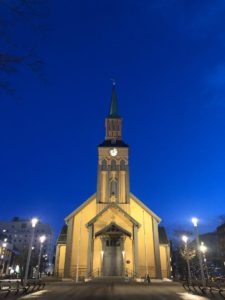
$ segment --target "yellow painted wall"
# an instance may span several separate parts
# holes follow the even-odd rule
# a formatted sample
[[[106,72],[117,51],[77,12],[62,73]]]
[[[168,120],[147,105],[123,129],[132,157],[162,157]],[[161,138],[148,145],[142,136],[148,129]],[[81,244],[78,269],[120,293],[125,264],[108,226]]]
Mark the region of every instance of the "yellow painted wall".
[[[160,245],[160,254],[161,266],[162,274],[162,278],[168,278],[169,276],[169,272],[168,268],[169,264],[168,258],[169,260],[168,253],[168,245]]]
[[[108,193],[107,184],[107,171],[101,171],[101,183],[100,198],[102,202],[105,202],[107,198],[107,191]]]
[[[133,264],[134,260],[133,255],[133,242],[132,238],[126,237],[124,245],[125,257],[125,269],[127,269],[128,275],[129,276],[131,276],[133,271],[135,270],[132,268],[134,268]],[[128,261],[129,259],[130,263],[126,263],[126,261]]]
[[[152,216],[139,205],[136,201],[131,198],[130,201],[130,213],[133,218],[141,224],[140,228],[138,230],[138,242],[139,264],[139,272],[141,277],[145,276],[145,275],[147,271],[151,278],[152,277],[156,277],[155,263],[154,250],[154,245],[152,220]],[[147,269],[146,266],[146,261],[147,263]]]
[[[93,270],[94,276],[98,276],[98,274],[101,275],[102,256],[102,252],[101,254],[102,248],[102,243],[100,237],[97,237],[94,241],[94,245],[93,264]]]
[[[124,171],[120,171],[120,179],[119,183],[120,181],[119,190],[120,188],[119,193],[119,197],[120,201],[124,203],[126,199],[125,195],[126,193],[126,187],[125,180],[126,172]]]
[[[71,276],[74,276],[75,270],[77,265],[78,253],[78,245],[80,245],[79,248],[79,267],[82,268],[86,268],[87,266],[87,262],[88,240],[88,230],[86,226],[86,225],[96,214],[96,198],[92,198],[94,199],[81,209],[81,211],[80,211],[74,216],[72,244],[71,251],[71,271],[70,269]],[[80,237],[80,241],[79,243],[79,239]]]
[[[64,271],[65,261],[66,249],[66,245],[62,244],[58,244],[57,247],[57,255],[56,260],[57,264],[55,270],[55,271],[57,275],[57,276],[62,277],[63,277]]]

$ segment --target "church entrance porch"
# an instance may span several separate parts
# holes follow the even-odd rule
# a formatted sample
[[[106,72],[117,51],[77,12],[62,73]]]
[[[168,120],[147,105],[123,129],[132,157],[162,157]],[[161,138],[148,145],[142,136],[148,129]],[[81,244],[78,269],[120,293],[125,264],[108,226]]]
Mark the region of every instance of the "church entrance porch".
[[[131,237],[131,234],[113,222],[95,234],[95,237],[100,237],[101,241],[102,248],[101,252],[100,275],[103,276],[125,276],[125,258],[124,243],[127,236]]]

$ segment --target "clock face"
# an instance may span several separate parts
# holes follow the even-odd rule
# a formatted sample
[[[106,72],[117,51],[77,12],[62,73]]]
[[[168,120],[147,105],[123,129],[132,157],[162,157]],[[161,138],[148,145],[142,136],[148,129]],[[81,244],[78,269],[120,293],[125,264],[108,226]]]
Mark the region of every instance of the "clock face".
[[[110,155],[114,157],[118,154],[118,150],[116,148],[112,148],[112,150],[111,148],[109,152],[110,154]]]

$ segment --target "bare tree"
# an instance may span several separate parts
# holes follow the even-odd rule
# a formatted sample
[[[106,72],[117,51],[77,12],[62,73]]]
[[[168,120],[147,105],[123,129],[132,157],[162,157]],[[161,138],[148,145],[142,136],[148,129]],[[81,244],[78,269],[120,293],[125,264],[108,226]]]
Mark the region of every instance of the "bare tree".
[[[193,259],[196,255],[196,250],[192,247],[189,246],[185,248],[184,246],[180,248],[180,253],[182,257],[186,260],[190,260],[189,261]]]
[[[47,28],[44,24],[48,15],[48,0],[0,0],[0,90],[10,93],[14,93],[14,87],[13,83],[19,71],[23,71],[23,69],[28,69],[37,74],[40,78],[44,79],[43,69],[44,63],[43,59],[38,56],[38,43],[45,32]]]

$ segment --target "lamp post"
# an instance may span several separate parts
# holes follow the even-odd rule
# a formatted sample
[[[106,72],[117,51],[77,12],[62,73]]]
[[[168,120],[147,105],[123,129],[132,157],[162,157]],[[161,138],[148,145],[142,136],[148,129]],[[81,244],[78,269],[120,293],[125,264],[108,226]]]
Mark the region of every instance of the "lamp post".
[[[183,234],[182,239],[183,240],[185,247],[186,257],[188,272],[188,279],[190,285],[191,282],[191,273],[190,269],[189,256],[189,252],[187,243],[188,241],[188,237],[184,235]]]
[[[40,244],[40,248],[38,262],[37,272],[37,276],[39,279],[39,274],[41,259],[43,245],[44,241],[45,243],[46,237],[45,235],[39,237]]]
[[[28,252],[26,266],[25,271],[24,280],[23,284],[26,285],[27,283],[29,267],[31,255],[33,243],[34,237],[35,228],[37,223],[38,223],[38,219],[37,218],[33,218],[31,221],[32,228],[31,235],[31,236]]]
[[[1,268],[0,272],[1,270],[1,275],[3,274],[5,266],[5,260],[4,262],[6,248],[7,246],[7,242],[6,244],[7,239],[4,239],[4,243],[3,241],[2,246],[1,263]]]
[[[199,261],[201,276],[202,284],[205,289],[206,286],[205,278],[204,274],[203,265],[202,257],[200,249],[199,237],[197,225],[198,225],[198,219],[195,217],[193,217],[192,220],[192,222],[194,226],[195,237],[196,239],[197,250]]]
[[[204,243],[205,242],[201,242],[200,248],[200,252],[201,251],[203,256],[203,260],[205,264],[206,276],[208,280],[209,278],[209,276],[208,269],[206,256],[205,254],[207,250],[207,248]]]

